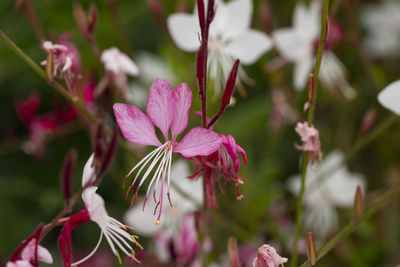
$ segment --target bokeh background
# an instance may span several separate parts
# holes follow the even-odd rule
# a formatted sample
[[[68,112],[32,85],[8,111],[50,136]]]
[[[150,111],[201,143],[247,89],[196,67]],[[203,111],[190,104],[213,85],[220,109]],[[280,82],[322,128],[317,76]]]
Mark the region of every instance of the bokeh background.
[[[289,64],[275,71],[268,71],[267,64],[280,54],[272,49],[244,71],[256,82],[252,85],[245,85],[247,98],[235,93],[236,104],[230,107],[213,128],[220,133],[231,134],[246,151],[249,159],[247,165],[241,167],[240,175],[247,181],[241,188],[244,198],[238,202],[234,185],[228,182],[224,194],[218,193],[219,208],[211,228],[213,246],[209,261],[218,261],[221,255],[227,252],[227,241],[230,236],[237,236],[239,244],[247,244],[254,249],[267,242],[272,242],[280,248],[281,255],[290,256],[290,245],[288,235],[282,228],[282,220],[288,220],[288,232],[292,230],[297,198],[287,191],[286,184],[288,177],[299,173],[301,152],[295,149],[294,144],[300,141],[294,130],[295,121],[286,123],[276,131],[268,127],[272,116],[272,90],[281,90],[285,92],[293,109],[298,111],[298,122],[306,119],[302,110],[307,98],[307,91],[299,92],[293,90],[292,81],[293,64]],[[29,132],[17,115],[15,105],[17,99],[26,99],[32,91],[40,95],[39,115],[60,107],[67,108],[67,102],[1,42],[0,51],[0,265],[4,263],[17,245],[32,232],[39,223],[50,221],[63,206],[60,183],[60,174],[65,156],[70,148],[76,148],[78,155],[73,184],[75,190],[79,189],[83,166],[92,151],[91,140],[84,121],[77,119],[63,126],[62,130],[47,140],[44,153],[40,155],[31,154],[25,147]],[[348,81],[357,93],[355,98],[347,99],[339,92],[319,87],[314,125],[319,129],[323,153],[327,154],[334,149],[349,151],[363,136],[360,131],[364,116],[370,109],[377,109],[373,128],[392,114],[380,106],[375,97],[383,87],[400,77],[399,53],[384,57],[374,57],[362,46],[367,30],[361,22],[361,14],[364,7],[371,4],[380,5],[383,1],[357,1],[333,0],[330,7],[330,19],[336,20],[343,30],[343,37],[333,50],[348,70]],[[95,33],[98,45],[102,50],[116,45],[135,61],[143,52],[155,54],[171,69],[177,80],[175,85],[186,81],[197,96],[197,86],[195,76],[195,53],[180,52],[167,33],[155,20],[146,1],[117,0],[114,12],[111,1],[96,1],[99,21]],[[400,262],[399,197],[395,198],[374,217],[360,225],[355,232],[343,241],[321,262],[321,266],[393,266]],[[400,147],[400,124],[396,122],[348,162],[349,169],[364,175],[367,181],[366,205],[400,181],[399,155]],[[49,39],[56,40],[60,34],[68,32],[79,50],[83,66],[97,77],[102,75],[103,67],[79,32],[73,14],[72,1],[32,0],[32,4]],[[21,9],[15,8],[15,0],[0,1],[0,29],[37,63],[47,58],[41,43]],[[103,179],[99,191],[106,201],[109,214],[120,219],[131,204],[123,198],[122,179],[137,160],[119,148],[112,165]],[[290,26],[296,1],[254,0],[253,27],[268,33],[278,28]],[[100,230],[91,223],[74,231],[73,237],[74,253],[85,255],[95,244]],[[166,16],[180,10],[192,13],[194,1],[186,0],[161,1]],[[55,266],[61,266],[60,256],[56,243],[60,229],[56,228],[43,240],[43,245],[49,248],[55,259]],[[104,241],[96,260],[107,266],[113,266],[116,262]],[[353,218],[353,208],[339,209],[339,222],[342,227]],[[201,109],[197,97],[191,108],[190,126],[200,125],[200,120],[193,112]],[[113,119],[112,102],[120,99],[100,99],[101,106]],[[215,113],[220,103],[209,93],[209,116]],[[79,1],[86,10],[91,1]],[[142,266],[156,266],[155,263],[144,262]],[[141,242],[144,247],[152,241],[145,239]],[[267,3],[269,8],[269,14],[264,13]],[[307,259],[303,253],[299,260]],[[130,82],[138,80],[130,77]],[[142,87],[148,89],[149,84]]]

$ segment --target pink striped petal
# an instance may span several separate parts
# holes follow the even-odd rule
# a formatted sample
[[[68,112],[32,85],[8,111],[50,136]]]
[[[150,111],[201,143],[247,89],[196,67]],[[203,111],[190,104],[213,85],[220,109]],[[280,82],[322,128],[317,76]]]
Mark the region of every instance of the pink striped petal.
[[[202,156],[206,156],[211,154],[217,150],[220,146],[223,141],[219,134],[207,129],[199,127],[194,127],[196,128],[191,129],[177,145],[173,151],[180,154],[185,157]]]
[[[155,133],[155,129],[152,123],[148,117],[138,108],[127,104],[116,103],[113,107],[115,116],[122,133],[127,140],[133,143],[147,145],[160,146],[161,144],[157,137]]]
[[[171,123],[173,115],[172,89],[169,83],[164,79],[156,79],[151,86],[148,98],[146,110],[148,115],[152,121],[162,132],[166,140],[168,140],[168,133]]]
[[[175,140],[178,134],[184,131],[187,126],[188,122],[189,112],[191,105],[193,97],[191,90],[185,82],[176,87],[172,94],[173,104],[174,102],[173,111],[173,117],[171,125],[171,131],[173,140]]]

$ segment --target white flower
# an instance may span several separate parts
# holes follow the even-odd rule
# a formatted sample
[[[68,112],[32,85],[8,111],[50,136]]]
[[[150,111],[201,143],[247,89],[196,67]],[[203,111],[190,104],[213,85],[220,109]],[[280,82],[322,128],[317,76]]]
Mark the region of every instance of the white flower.
[[[34,265],[30,263],[35,259],[36,241],[35,239],[32,239],[28,244],[22,251],[21,254],[21,258],[15,261],[11,261],[7,262],[6,267],[34,267]],[[43,263],[52,264],[53,263],[53,259],[51,255],[48,250],[40,245],[38,245],[37,248],[37,257],[38,261],[45,262]]]
[[[136,76],[139,74],[139,70],[137,66],[127,55],[123,53],[116,47],[113,47],[103,51],[101,56],[101,60],[104,64],[107,72],[107,76],[124,95],[128,95],[127,75]]]
[[[316,41],[319,40],[321,19],[321,3],[318,1],[312,1],[308,8],[302,2],[296,5],[293,16],[293,27],[276,30],[271,34],[273,38],[277,49],[285,59],[294,63],[293,83],[296,90],[303,90],[307,83],[309,76],[312,71],[315,61]],[[339,88],[347,98],[353,97],[355,93],[353,88],[349,85],[346,79],[346,69],[337,57],[330,51],[324,51],[321,63],[320,74],[320,79],[326,89]]]
[[[364,42],[366,49],[374,56],[380,57],[381,56],[387,56],[395,54],[399,55],[400,37],[400,1],[385,0],[378,5],[369,5],[364,8],[361,13],[361,21],[366,28],[368,34]]]
[[[105,65],[105,69],[112,72],[116,75],[123,75],[127,74],[132,76],[136,76],[139,74],[139,70],[135,63],[125,54],[121,52],[118,48],[114,47],[102,51],[101,60],[104,64]]]
[[[353,206],[356,189],[359,184],[365,192],[366,184],[365,179],[361,174],[355,173],[350,173],[346,166],[339,166],[342,164],[344,157],[342,152],[335,150],[327,155],[323,161],[307,168],[306,189],[304,196],[305,214],[304,213],[305,226],[313,231],[316,237],[322,239],[328,234],[337,228],[338,220],[337,213],[335,207],[345,208]],[[288,180],[288,188],[293,194],[298,195],[300,189],[301,175],[295,175]]]
[[[400,115],[400,80],[399,80],[392,83],[387,86],[380,92],[378,96],[378,100],[382,106],[383,105],[386,108],[398,115]]]
[[[118,252],[117,248],[123,251],[130,258],[138,262],[138,261],[135,257],[135,253],[131,246],[130,242],[142,248],[140,244],[136,240],[138,237],[134,235],[130,235],[127,231],[129,227],[109,216],[105,208],[105,203],[103,198],[98,194],[96,192],[98,188],[97,186],[89,186],[83,191],[82,196],[86,208],[90,216],[90,220],[98,224],[101,230],[101,234],[98,242],[94,250],[86,257],[72,264],[72,266],[76,266],[82,263],[91,257],[97,250],[101,242],[103,234],[109,244],[111,249],[121,264],[121,258]],[[95,171],[93,165],[94,155],[93,153],[85,165],[83,173],[82,182],[83,187],[91,183],[96,180]]]
[[[184,160],[177,160],[172,167],[171,172],[171,177],[173,178],[174,184],[171,188],[171,201],[174,206],[166,205],[164,212],[165,214],[164,219],[160,226],[149,222],[154,216],[154,211],[156,207],[156,203],[150,199],[146,202],[146,209],[142,210],[143,202],[136,205],[127,212],[124,217],[124,221],[133,226],[136,230],[138,232],[145,236],[154,236],[157,232],[162,231],[165,237],[169,238],[177,234],[181,221],[186,213],[196,211],[203,202],[202,183],[202,179],[191,180],[187,178],[190,174],[188,163]],[[190,196],[193,201],[187,199],[186,196],[182,195],[182,192]],[[164,194],[164,199],[168,204],[167,196]],[[180,190],[175,189],[176,185]]]
[[[210,26],[208,47],[209,51],[208,60],[208,67],[209,73],[214,82],[216,93],[225,82],[233,65],[235,59],[240,59],[241,63],[245,65],[253,64],[266,52],[271,48],[272,43],[269,37],[261,31],[250,29],[251,19],[253,11],[252,0],[235,0],[225,3],[220,0],[215,0],[216,10],[215,16]],[[199,35],[201,33],[196,7],[194,13],[190,14],[177,13],[168,17],[167,23],[169,31],[173,40],[178,47],[184,51],[193,52],[198,50],[200,46]],[[239,69],[239,79],[243,79],[247,77],[243,69]]]
[[[286,59],[295,63],[294,75],[293,80],[295,89],[302,90],[306,83],[314,63],[314,48],[313,44],[319,33],[320,27],[320,14],[321,6],[319,2],[313,1],[308,8],[302,3],[296,5],[293,16],[293,27],[277,30],[272,33],[273,38],[277,49]]]

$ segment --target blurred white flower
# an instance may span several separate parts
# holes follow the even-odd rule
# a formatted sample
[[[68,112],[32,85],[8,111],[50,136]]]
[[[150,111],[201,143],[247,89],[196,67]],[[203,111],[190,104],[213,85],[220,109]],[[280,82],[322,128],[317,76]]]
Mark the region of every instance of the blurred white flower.
[[[367,36],[364,41],[365,48],[372,56],[379,57],[400,54],[400,2],[395,0],[385,0],[377,4],[371,4],[364,7],[361,13],[361,21],[367,31]]]
[[[338,222],[336,207],[345,208],[353,206],[356,189],[359,184],[365,193],[366,187],[366,182],[363,176],[358,173],[351,173],[346,166],[340,166],[344,158],[343,152],[336,150],[328,154],[323,161],[308,167],[306,180],[304,200],[305,210],[304,217],[305,227],[311,230],[316,238],[323,239],[329,234],[337,228]],[[298,196],[300,188],[301,178],[300,174],[290,177],[287,184],[289,191]]]
[[[400,115],[400,80],[399,80],[390,84],[383,89],[378,95],[378,100],[382,106],[383,105],[386,108],[398,115]]]
[[[123,53],[116,47],[112,47],[103,51],[101,55],[101,60],[103,63],[107,72],[106,74],[119,90],[121,90],[124,95],[128,95],[127,75],[133,76],[137,76],[139,74],[139,70],[137,66],[127,55]]]
[[[174,74],[171,67],[157,55],[146,52],[140,52],[136,58],[137,65],[140,69],[140,74],[137,79],[130,84],[130,91],[128,96],[128,100],[132,104],[144,108],[147,101],[148,89],[155,79],[162,78],[166,80],[171,84],[175,84],[178,83],[178,79]]]
[[[293,27],[275,30],[272,34],[276,48],[285,59],[295,64],[294,69],[293,78],[294,88],[297,90],[303,90],[307,83],[310,73],[312,72],[315,61],[315,55],[320,34],[321,16],[321,3],[318,1],[312,1],[308,8],[303,2],[296,5],[293,16]],[[325,44],[324,51],[321,63],[319,78],[324,87],[330,89],[339,88],[346,97],[351,98],[355,96],[355,91],[348,83],[346,76],[347,70],[337,57],[329,49],[341,39],[341,30],[338,24],[331,23],[328,39]]]
[[[233,0],[226,3],[220,0],[215,0],[216,10],[215,16],[210,26],[208,46],[209,53],[208,58],[208,67],[210,78],[214,80],[214,87],[217,94],[223,87],[232,67],[234,63],[235,59],[240,59],[241,63],[245,65],[253,64],[266,52],[272,47],[272,43],[269,37],[264,33],[258,30],[250,29],[251,19],[253,11],[253,5],[251,0]],[[173,40],[178,47],[184,51],[193,52],[198,50],[200,46],[199,35],[201,32],[198,19],[197,9],[196,7],[193,14],[176,13],[168,17],[167,23],[169,31]],[[238,74],[240,80],[248,78],[241,67]]]

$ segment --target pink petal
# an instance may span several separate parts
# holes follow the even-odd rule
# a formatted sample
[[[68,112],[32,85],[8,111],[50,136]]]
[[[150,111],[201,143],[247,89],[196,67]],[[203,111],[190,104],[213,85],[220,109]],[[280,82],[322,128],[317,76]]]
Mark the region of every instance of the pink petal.
[[[185,82],[176,87],[172,94],[173,104],[174,102],[173,112],[173,116],[171,126],[171,131],[173,140],[175,140],[178,134],[180,134],[187,126],[188,122],[189,112],[191,105],[193,97],[191,90]]]
[[[173,151],[180,154],[185,157],[201,156],[205,156],[209,155],[217,150],[220,146],[222,142],[222,139],[219,134],[204,128],[198,127],[194,127],[196,128],[191,129],[177,145]]]
[[[173,115],[172,88],[166,80],[162,79],[156,79],[151,86],[148,98],[146,110],[148,115],[152,121],[162,132],[166,140],[168,140],[168,133],[171,123]]]
[[[133,143],[147,145],[160,146],[161,144],[157,137],[155,133],[155,129],[152,123],[148,117],[141,111],[136,107],[126,104],[116,103],[113,107],[115,116],[122,133],[127,140]]]

